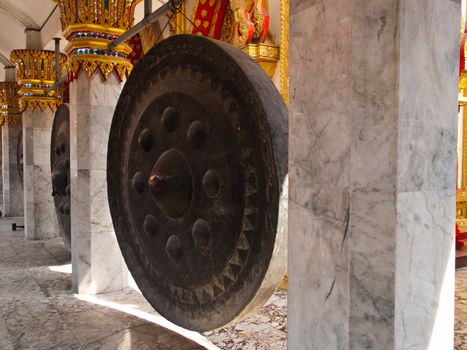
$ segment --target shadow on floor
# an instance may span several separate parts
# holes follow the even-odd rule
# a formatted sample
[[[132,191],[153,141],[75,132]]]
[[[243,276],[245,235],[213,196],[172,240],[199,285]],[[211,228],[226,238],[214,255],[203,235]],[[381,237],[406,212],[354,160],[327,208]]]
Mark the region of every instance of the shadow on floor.
[[[173,350],[218,349],[200,335],[176,328],[165,327],[163,321],[140,294],[130,289],[120,292],[106,294],[93,297],[83,297],[71,294],[70,256],[60,238],[43,241],[24,241],[22,231],[11,231],[11,223],[15,219],[1,218],[0,224],[0,350],[19,349],[113,349],[150,349]]]

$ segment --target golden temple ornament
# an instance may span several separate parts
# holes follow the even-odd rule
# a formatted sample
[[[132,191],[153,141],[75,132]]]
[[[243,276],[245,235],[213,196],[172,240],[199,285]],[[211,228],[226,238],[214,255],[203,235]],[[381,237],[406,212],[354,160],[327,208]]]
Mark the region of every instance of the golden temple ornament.
[[[19,98],[19,110],[23,111],[28,108],[33,110],[38,106],[43,112],[48,107],[54,112],[61,103],[61,99],[60,92],[53,89],[55,82],[55,73],[54,69],[55,63],[55,51],[24,49],[22,50],[13,50],[10,55],[10,59],[17,67],[17,76],[19,88],[18,92]],[[66,62],[66,55],[60,53],[60,58],[59,63],[61,68]]]
[[[111,75],[114,71],[122,82],[130,74],[133,66],[127,56],[133,51],[127,43],[120,44],[112,51],[108,49],[109,43],[116,39],[130,28],[133,23],[135,6],[142,0],[95,0],[91,1],[81,0],[54,0],[60,7],[63,34],[69,42],[65,49],[65,53],[69,56],[67,64],[67,73],[69,82],[77,78],[82,68],[90,79],[96,71],[100,71],[105,80]]]
[[[464,233],[467,232],[467,191],[462,190],[458,190],[456,194],[456,222],[459,228],[460,232]]]
[[[251,57],[263,68],[270,78],[272,78],[276,69],[276,66],[279,59],[280,47],[270,44],[259,43],[261,44],[249,44],[242,50],[246,53]]]
[[[17,123],[21,122],[21,112],[19,108],[19,104],[18,91],[19,87],[16,82],[0,82],[0,127],[6,123]]]

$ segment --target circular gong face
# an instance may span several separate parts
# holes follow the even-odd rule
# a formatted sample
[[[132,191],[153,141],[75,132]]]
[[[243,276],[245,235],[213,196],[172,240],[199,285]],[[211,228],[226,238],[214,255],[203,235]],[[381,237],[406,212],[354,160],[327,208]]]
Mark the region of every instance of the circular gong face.
[[[23,186],[23,153],[22,136],[22,132],[20,132],[19,135],[18,139],[16,156],[17,158],[17,167],[18,173],[20,180],[21,186]]]
[[[279,226],[281,192],[287,169],[287,111],[277,89],[259,66],[241,51],[227,44],[195,36],[181,35],[166,39],[151,50],[135,68],[123,89],[113,119],[109,141],[107,170],[109,203],[118,241],[127,264],[141,291],[157,311],[171,321],[186,328],[201,331],[217,328],[243,317],[249,312],[265,303],[283,276],[286,260],[285,227]]]
[[[69,109],[67,105],[63,104],[56,110],[52,131],[50,157],[51,155],[51,172],[54,202],[61,236],[68,250],[71,251],[71,232],[70,209],[71,196],[70,195],[70,130]]]

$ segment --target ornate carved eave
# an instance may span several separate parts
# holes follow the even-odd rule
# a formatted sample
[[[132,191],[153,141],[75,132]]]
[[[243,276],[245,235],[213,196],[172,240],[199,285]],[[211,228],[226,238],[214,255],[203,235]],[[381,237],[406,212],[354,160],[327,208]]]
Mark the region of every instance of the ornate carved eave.
[[[6,123],[17,123],[21,122],[21,112],[19,108],[19,104],[18,91],[19,87],[16,82],[0,82],[0,127]]]
[[[11,61],[17,66],[17,73],[19,89],[18,91],[19,99],[19,108],[21,112],[28,108],[33,110],[38,106],[43,112],[48,107],[54,112],[61,103],[61,97],[59,91],[53,90],[55,79],[55,51],[25,49],[23,50],[15,50],[11,52],[10,57]],[[60,58],[59,63],[62,68],[66,62],[66,55],[60,54]]]
[[[69,42],[65,50],[69,58],[67,64],[68,81],[76,79],[82,69],[86,72],[90,79],[98,70],[106,80],[114,71],[122,82],[131,72],[133,67],[128,57],[132,49],[127,43],[120,44],[112,52],[108,48],[108,44],[127,31],[133,24],[135,6],[142,0],[116,0],[112,1],[102,0],[87,1],[73,0],[55,0],[60,7],[63,34]]]

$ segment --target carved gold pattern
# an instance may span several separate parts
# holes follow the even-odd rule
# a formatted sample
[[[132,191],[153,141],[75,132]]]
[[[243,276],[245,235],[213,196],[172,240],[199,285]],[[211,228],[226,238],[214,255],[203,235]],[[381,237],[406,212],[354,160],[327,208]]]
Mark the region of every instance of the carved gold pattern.
[[[460,73],[459,82],[459,89],[461,89],[462,90],[467,88],[467,71],[463,71]],[[466,56],[467,58],[467,55]]]
[[[230,5],[228,5],[222,26],[221,30],[220,39],[220,40],[231,43],[233,41],[235,26],[235,20],[233,11],[230,9]]]
[[[38,107],[43,111],[48,107],[54,112],[61,103],[60,92],[52,89],[55,82],[55,51],[25,49],[23,50],[13,50],[10,55],[10,60],[17,66],[17,72],[18,84],[21,88],[18,90],[19,98],[19,110],[23,111],[28,108],[32,110]],[[60,54],[59,63],[62,68],[66,62],[66,55]]]
[[[462,189],[467,188],[467,108],[465,107],[461,110],[463,110],[462,117],[463,126],[462,135],[462,168],[461,185]],[[465,89],[462,94],[463,96],[465,92]],[[467,219],[467,216],[464,217]]]
[[[250,42],[253,36],[254,32],[254,24],[251,20],[246,4],[244,0],[230,0],[229,5],[230,8],[233,13],[234,23],[234,30],[232,39],[231,43],[235,46],[239,47],[243,47]]]
[[[229,0],[225,9],[225,14],[222,14],[224,10],[225,1],[219,0],[216,1],[212,0],[209,1],[210,5],[215,7],[213,10],[214,15],[210,21],[202,21],[202,18],[197,18],[198,7],[207,3],[207,0],[196,0],[193,8],[192,21],[195,25],[191,28],[190,33],[198,35],[202,35],[228,42],[237,47],[242,48],[246,46],[253,38],[255,30],[255,25],[250,16],[249,9],[245,0]],[[219,33],[217,31],[218,25],[221,26]]]
[[[187,33],[186,24],[186,2],[183,2],[180,6],[180,7],[179,11],[175,13],[175,15],[174,16],[172,11],[169,11],[168,16],[170,18],[172,18],[169,23],[170,29],[171,34],[185,34]]]
[[[21,113],[19,107],[19,100],[18,91],[19,87],[16,82],[0,82],[0,126],[6,123],[17,123],[21,122]]]
[[[461,189],[457,191],[456,196],[456,222],[461,233],[467,233],[467,109],[465,106],[462,110],[462,115],[458,116],[462,118],[463,125],[462,130],[462,146],[461,157],[462,161],[461,182]],[[465,98],[465,92],[466,92],[464,88],[460,88],[459,99],[459,105],[464,105],[463,99]],[[459,84],[462,85],[462,79]]]
[[[121,35],[131,27],[133,23],[135,6],[143,0],[76,0],[72,1],[66,0],[53,0],[59,5],[61,13],[61,23],[64,36],[68,36],[72,32],[90,30],[96,32],[106,33],[114,35]]]
[[[65,0],[54,0],[59,5],[61,12],[61,20],[63,33],[69,42],[64,51],[70,56],[67,65],[67,73],[69,82],[77,77],[81,69],[85,70],[90,79],[96,71],[100,71],[106,80],[114,71],[121,81],[129,75],[132,69],[132,65],[127,57],[132,49],[127,43],[120,43],[111,53],[108,48],[109,43],[128,30],[133,25],[135,6],[143,0],[77,0],[73,1]]]
[[[458,190],[456,196],[456,222],[461,233],[463,233],[467,232],[467,191],[463,190]]]
[[[96,55],[73,55],[68,59],[67,70],[68,80],[71,81],[76,79],[81,69],[84,69],[90,79],[98,69],[100,71],[105,80],[107,80],[112,72],[114,72],[122,82],[132,72],[133,66],[128,60],[124,58],[100,56]]]
[[[280,54],[280,48],[274,45],[266,44],[249,44],[242,50],[251,56],[254,60],[258,62],[264,70],[265,70],[269,77],[273,77]]]
[[[289,0],[281,0],[281,13],[280,17],[281,25],[280,52],[280,91],[283,98],[287,106],[289,103]]]

